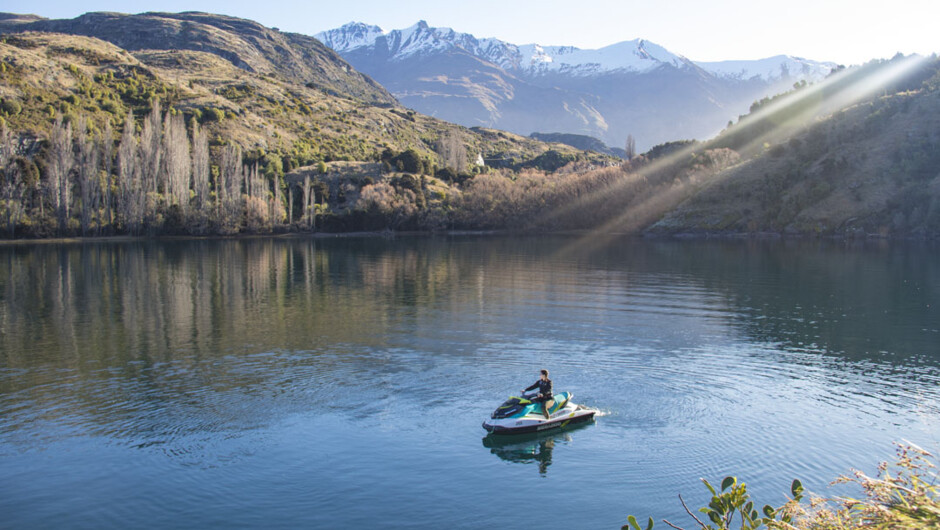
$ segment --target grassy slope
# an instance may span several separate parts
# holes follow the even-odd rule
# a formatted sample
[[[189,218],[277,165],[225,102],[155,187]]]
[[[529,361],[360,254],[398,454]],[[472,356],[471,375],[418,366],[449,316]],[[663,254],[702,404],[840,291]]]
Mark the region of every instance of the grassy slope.
[[[14,15],[0,15],[0,32],[39,31],[93,37],[106,41],[130,52],[145,50],[183,50],[207,52],[222,58],[246,72],[275,77],[297,84],[314,86],[329,93],[345,95],[361,101],[380,104],[394,104],[393,96],[367,76],[355,71],[337,54],[312,37],[281,32],[252,21],[228,16],[194,12],[180,13],[146,13],[135,15],[99,12],[85,14],[76,18],[54,20],[26,18]]]
[[[762,232],[843,235],[923,236],[940,234],[940,93],[937,76],[919,85],[917,89],[894,93],[877,90],[877,94],[831,114],[810,117],[807,124],[788,128],[779,126],[784,135],[771,136],[750,150],[738,147],[750,156],[738,164],[718,174],[701,190],[650,228],[653,233],[700,232],[724,232],[739,233]],[[721,145],[723,138],[719,137],[712,143]]]

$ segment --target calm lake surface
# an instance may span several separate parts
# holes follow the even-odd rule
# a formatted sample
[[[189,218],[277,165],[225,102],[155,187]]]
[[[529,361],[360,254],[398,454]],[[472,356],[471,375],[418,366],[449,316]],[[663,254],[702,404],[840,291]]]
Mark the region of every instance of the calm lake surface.
[[[732,473],[748,483],[759,503],[782,503],[794,477],[819,494],[833,494],[827,482],[855,467],[874,475],[877,463],[893,458],[895,440],[940,450],[940,252],[935,246],[887,243],[648,241],[608,237],[435,237],[128,242],[0,246],[0,528],[509,527],[619,528],[628,514],[689,523],[676,496],[679,492],[695,508],[708,502],[698,477],[718,480]],[[568,432],[508,442],[486,438],[481,423],[505,397],[534,382],[543,367],[551,370],[556,389],[604,412],[593,424]]]

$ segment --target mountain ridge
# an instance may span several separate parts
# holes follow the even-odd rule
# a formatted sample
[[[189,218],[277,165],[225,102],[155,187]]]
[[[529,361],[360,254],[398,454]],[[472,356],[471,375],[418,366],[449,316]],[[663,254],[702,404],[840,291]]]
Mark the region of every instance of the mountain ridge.
[[[728,121],[744,113],[755,100],[790,89],[794,82],[817,79],[828,73],[829,65],[780,56],[746,64],[741,62],[697,63],[645,39],[626,41],[595,50],[583,50],[570,46],[517,45],[493,38],[480,38],[448,28],[435,28],[422,21],[408,28],[386,32],[380,27],[354,22],[315,35],[358,69],[380,82],[407,107],[462,125],[498,128],[522,135],[548,131],[597,137],[608,145],[622,145],[628,136],[633,136],[640,151],[677,138],[706,138],[718,133]]]
[[[143,50],[187,50],[212,53],[222,57],[237,67],[250,73],[276,75],[299,84],[313,83],[324,90],[372,103],[391,105],[395,103],[394,97],[372,79],[356,71],[335,52],[312,37],[275,30],[252,21],[229,16],[190,11],[181,13],[150,12],[139,14],[127,14],[111,12],[90,12],[71,19],[55,19],[18,15],[0,18],[0,33],[35,31],[80,35],[97,38],[132,52]]]

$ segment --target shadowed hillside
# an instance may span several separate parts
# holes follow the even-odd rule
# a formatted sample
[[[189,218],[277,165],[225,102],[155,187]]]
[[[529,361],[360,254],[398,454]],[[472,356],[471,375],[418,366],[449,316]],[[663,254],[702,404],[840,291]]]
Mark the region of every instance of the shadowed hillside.
[[[752,112],[707,145],[731,147],[746,156],[741,163],[724,171],[699,192],[652,227],[652,232],[761,232],[861,236],[923,237],[940,235],[940,62],[936,58],[898,57],[890,61],[874,62],[856,70],[837,73],[818,85],[803,86],[779,98],[756,103]]]

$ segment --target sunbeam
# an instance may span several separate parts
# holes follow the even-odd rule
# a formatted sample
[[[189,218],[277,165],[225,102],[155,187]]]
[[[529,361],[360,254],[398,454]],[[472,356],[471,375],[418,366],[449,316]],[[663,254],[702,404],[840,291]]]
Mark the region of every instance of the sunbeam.
[[[679,164],[711,148],[734,145],[734,151],[752,156],[759,155],[768,146],[784,141],[805,128],[834,113],[857,104],[878,94],[923,66],[928,59],[920,56],[910,56],[875,65],[836,72],[822,82],[802,88],[766,104],[714,139],[703,144],[692,144],[635,170],[625,169],[610,185],[598,188],[544,217],[541,222],[563,219],[575,210],[598,209],[605,202],[639,183],[645,184],[624,206],[624,210],[557,251],[559,257],[583,252],[606,244],[619,234],[636,233],[651,225],[665,212],[687,199],[692,191],[721,179],[722,172],[707,176],[704,180],[678,178],[685,168]]]
[[[793,92],[761,108],[733,127],[730,133],[736,137],[752,135],[748,141],[735,149],[742,153],[756,153],[766,144],[772,144],[788,138],[797,131],[811,124],[818,119],[856,104],[882,91],[893,82],[903,78],[924,64],[927,59],[919,56],[911,56],[874,67],[874,71],[860,70],[844,70],[837,72],[821,82]],[[769,125],[773,125],[771,129],[761,132]],[[715,139],[720,143],[721,136]]]

